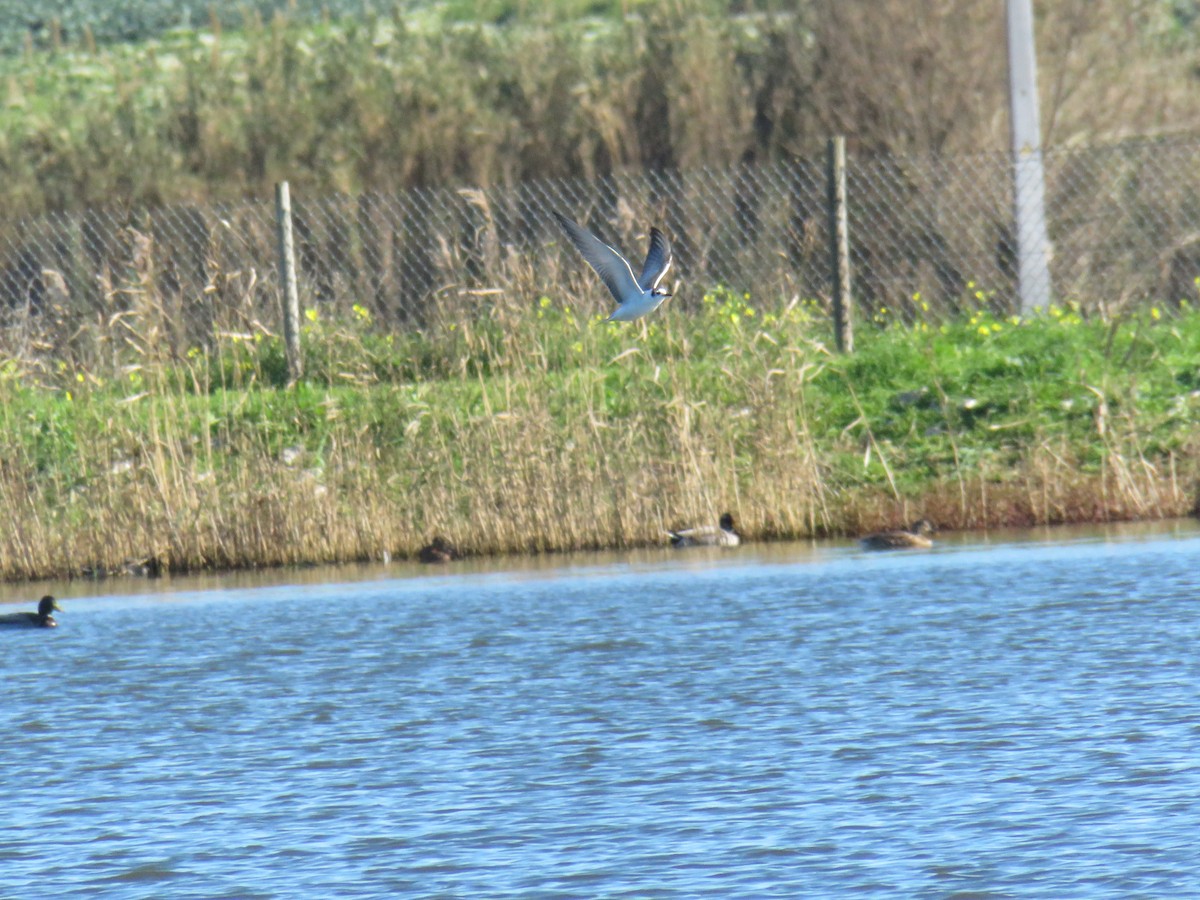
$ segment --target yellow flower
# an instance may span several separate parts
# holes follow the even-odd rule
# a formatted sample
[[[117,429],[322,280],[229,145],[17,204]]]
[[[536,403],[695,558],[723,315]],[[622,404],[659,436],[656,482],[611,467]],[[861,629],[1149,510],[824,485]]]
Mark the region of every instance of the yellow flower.
[[[1012,326],[1017,326],[1021,323],[1021,319],[1019,315],[1013,315],[1009,316],[1008,321]]]
[[[551,299],[545,296],[542,296],[539,301],[539,305],[543,310],[549,308],[551,305]]]
[[[1153,320],[1158,320],[1161,318],[1161,313],[1158,307],[1151,307],[1150,313]]]
[[[987,325],[980,325],[977,330],[977,333],[982,336],[987,336],[990,334],[990,330]]]
[[[310,308],[305,310],[305,317],[310,321],[315,323],[318,319],[318,311],[314,308]]]

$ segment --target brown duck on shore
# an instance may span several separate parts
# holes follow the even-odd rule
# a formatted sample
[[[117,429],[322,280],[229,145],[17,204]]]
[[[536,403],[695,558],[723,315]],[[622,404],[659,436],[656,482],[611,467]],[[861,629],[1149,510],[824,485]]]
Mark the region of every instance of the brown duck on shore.
[[[865,549],[874,550],[907,549],[927,549],[932,547],[932,541],[929,536],[936,531],[932,523],[925,519],[920,519],[913,523],[908,530],[901,530],[889,531],[871,534],[861,538],[860,542]]]
[[[418,553],[418,560],[423,563],[435,564],[446,563],[460,559],[461,555],[457,548],[443,537],[435,536],[430,543],[420,549]]]
[[[0,626],[28,628],[32,627],[51,628],[56,627],[57,623],[51,613],[55,611],[61,611],[53,596],[45,595],[39,602],[37,612],[21,612],[0,616]]]

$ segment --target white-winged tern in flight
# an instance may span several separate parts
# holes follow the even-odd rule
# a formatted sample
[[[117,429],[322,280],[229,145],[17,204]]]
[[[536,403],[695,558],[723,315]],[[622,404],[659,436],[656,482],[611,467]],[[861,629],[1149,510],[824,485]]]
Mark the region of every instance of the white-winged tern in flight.
[[[619,253],[584,228],[555,211],[554,216],[583,257],[600,276],[618,303],[617,309],[608,317],[608,321],[633,321],[655,310],[671,294],[658,286],[673,262],[670,245],[664,234],[656,228],[651,227],[649,248],[640,277],[635,278],[629,262]]]

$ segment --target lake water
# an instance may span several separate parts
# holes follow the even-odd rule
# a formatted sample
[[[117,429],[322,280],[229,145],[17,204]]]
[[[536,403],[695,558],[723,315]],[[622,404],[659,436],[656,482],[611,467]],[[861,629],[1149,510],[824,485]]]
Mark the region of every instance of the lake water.
[[[1200,895],[1200,530],[1190,521],[1163,529],[959,538],[930,552],[867,555],[844,543],[490,562],[443,569],[333,570],[302,586],[256,586],[248,579],[80,584],[63,587],[58,630],[0,632],[2,767],[0,799],[0,897],[729,897],[873,896],[1070,898]]]

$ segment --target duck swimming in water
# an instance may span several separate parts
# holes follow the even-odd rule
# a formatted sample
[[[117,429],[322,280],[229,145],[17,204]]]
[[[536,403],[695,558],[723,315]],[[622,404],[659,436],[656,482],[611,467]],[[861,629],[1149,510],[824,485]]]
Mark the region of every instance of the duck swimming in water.
[[[732,515],[727,512],[721,515],[718,526],[706,525],[668,532],[672,546],[679,548],[694,546],[718,546],[731,547],[740,545],[740,536],[735,527]]]
[[[861,538],[860,542],[865,549],[874,550],[905,549],[927,549],[932,547],[932,541],[929,536],[936,531],[932,523],[926,519],[920,519],[913,523],[908,530],[899,530],[876,533]]]
[[[457,547],[441,536],[435,536],[429,544],[421,548],[418,554],[418,560],[423,563],[433,564],[446,563],[460,559],[461,555]]]
[[[51,628],[56,627],[57,623],[51,613],[55,611],[61,611],[53,596],[47,594],[39,602],[37,612],[21,612],[0,616],[0,626],[7,627],[36,627]]]

